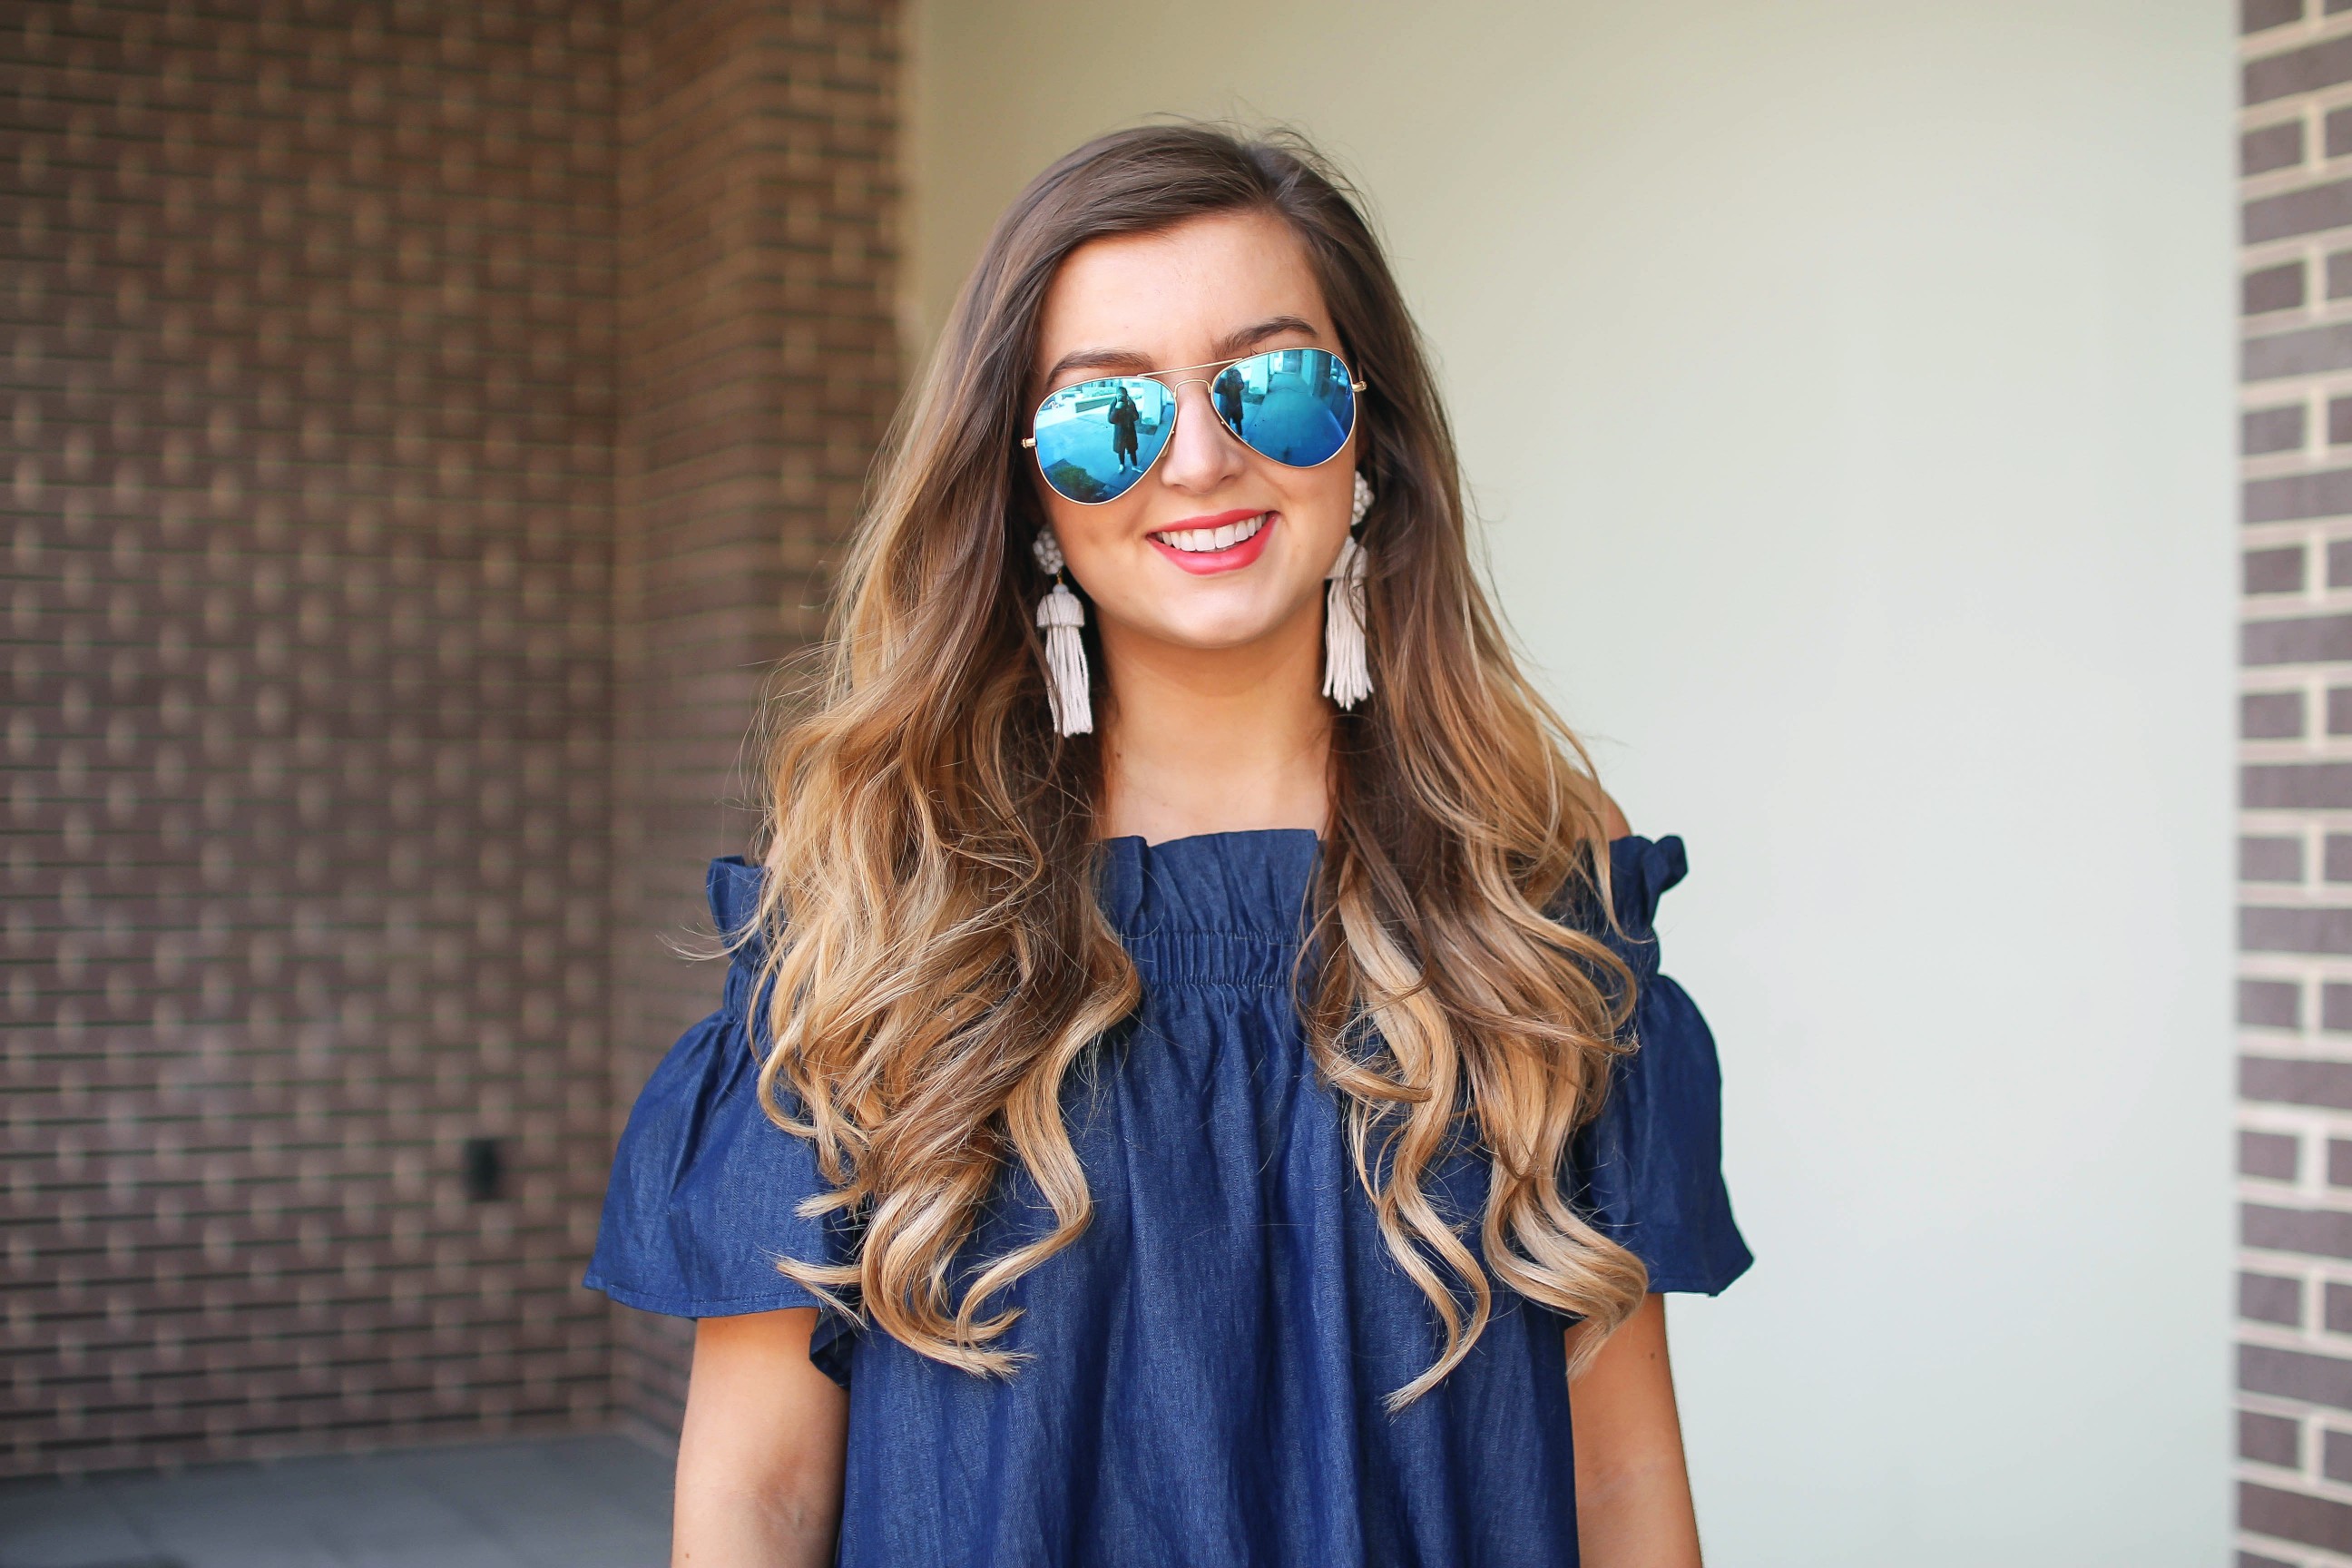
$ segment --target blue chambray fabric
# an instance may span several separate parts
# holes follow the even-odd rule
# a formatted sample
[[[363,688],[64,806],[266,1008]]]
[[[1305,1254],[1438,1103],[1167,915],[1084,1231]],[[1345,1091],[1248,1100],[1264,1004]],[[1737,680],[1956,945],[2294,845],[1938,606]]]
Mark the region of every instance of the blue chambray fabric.
[[[1576,1563],[1575,1500],[1561,1317],[1498,1288],[1496,1316],[1465,1361],[1429,1394],[1391,1416],[1381,1401],[1431,1363],[1442,1341],[1429,1302],[1391,1260],[1349,1160],[1339,1097],[1315,1076],[1288,986],[1319,845],[1311,831],[1276,830],[1105,844],[1100,900],[1142,974],[1144,1004],[1073,1073],[1065,1110],[1097,1206],[1090,1228],[1006,1294],[1022,1313],[1005,1343],[1030,1359],[1010,1380],[982,1379],[926,1361],[881,1333],[823,1312],[812,1355],[851,1395],[839,1563],[845,1568],[1085,1568],[1160,1563],[1202,1568],[1495,1568]],[[817,1304],[772,1268],[775,1255],[844,1258],[854,1238],[793,1212],[821,1182],[807,1147],[759,1112],[749,1016],[757,951],[736,953],[720,1010],[688,1033],[654,1072],[624,1133],[586,1284],[635,1308],[696,1318]],[[1685,872],[1680,840],[1631,837],[1612,846],[1618,949],[1638,978],[1634,1052],[1617,1062],[1605,1110],[1578,1138],[1565,1179],[1580,1210],[1645,1260],[1655,1289],[1717,1293],[1750,1265],[1720,1175],[1719,1079],[1713,1037],[1689,997],[1657,968],[1654,907]],[[1025,1176],[1008,1173],[967,1255],[991,1258],[1040,1233],[1046,1212]],[[731,859],[710,868],[711,907],[722,931],[741,931],[756,902],[759,871]],[[1478,1214],[1486,1176],[1473,1149],[1434,1166],[1427,1184],[1456,1215]],[[1598,931],[1598,910],[1569,905],[1559,917]]]

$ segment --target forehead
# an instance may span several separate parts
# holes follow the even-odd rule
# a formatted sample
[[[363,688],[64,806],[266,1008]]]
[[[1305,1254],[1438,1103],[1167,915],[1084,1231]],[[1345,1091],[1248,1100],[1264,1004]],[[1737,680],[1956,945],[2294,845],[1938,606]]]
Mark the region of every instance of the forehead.
[[[1136,350],[1159,366],[1199,363],[1213,354],[1216,342],[1236,330],[1280,315],[1295,315],[1316,326],[1318,335],[1337,342],[1321,292],[1301,242],[1286,222],[1270,213],[1248,212],[1205,216],[1152,233],[1099,238],[1081,247],[1062,262],[1048,290],[1040,320],[1037,363],[1045,367],[1071,352],[1092,349]]]

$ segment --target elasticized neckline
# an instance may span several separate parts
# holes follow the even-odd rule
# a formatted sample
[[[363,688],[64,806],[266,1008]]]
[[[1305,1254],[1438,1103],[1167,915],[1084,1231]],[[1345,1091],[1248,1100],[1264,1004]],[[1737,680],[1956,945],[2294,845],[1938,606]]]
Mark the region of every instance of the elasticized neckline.
[[[1103,840],[1097,870],[1099,900],[1109,921],[1129,943],[1160,943],[1181,934],[1199,943],[1226,937],[1242,938],[1245,948],[1274,942],[1293,950],[1303,936],[1308,899],[1321,845],[1316,834],[1307,829],[1263,829],[1206,834],[1148,844],[1139,835]]]
[[[1101,909],[1149,980],[1257,987],[1290,985],[1298,951],[1306,938],[1311,891],[1323,841],[1311,828],[1264,828],[1205,833],[1150,843],[1139,835],[1100,839],[1097,888]],[[1612,888],[1621,928],[1636,942],[1647,936],[1659,895],[1682,879],[1686,864],[1679,837],[1653,840],[1634,834],[1612,842]],[[732,857],[711,864],[711,910],[721,931],[739,931],[756,909],[761,869]]]

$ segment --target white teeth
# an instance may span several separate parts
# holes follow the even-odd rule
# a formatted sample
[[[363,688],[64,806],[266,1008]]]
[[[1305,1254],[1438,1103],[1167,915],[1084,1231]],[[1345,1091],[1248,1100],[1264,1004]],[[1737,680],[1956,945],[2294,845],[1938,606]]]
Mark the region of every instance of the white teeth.
[[[1253,537],[1264,527],[1267,514],[1263,513],[1244,521],[1211,529],[1197,529],[1153,533],[1151,537],[1178,550],[1189,552],[1206,552],[1228,549]]]

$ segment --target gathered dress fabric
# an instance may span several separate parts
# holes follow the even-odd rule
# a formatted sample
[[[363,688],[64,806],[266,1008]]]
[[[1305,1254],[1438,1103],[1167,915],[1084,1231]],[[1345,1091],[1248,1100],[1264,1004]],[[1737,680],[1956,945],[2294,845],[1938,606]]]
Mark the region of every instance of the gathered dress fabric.
[[[1496,1283],[1494,1316],[1465,1361],[1419,1400],[1391,1415],[1383,1399],[1433,1363],[1444,1344],[1433,1306],[1394,1262],[1349,1158],[1342,1097],[1317,1074],[1290,988],[1320,845],[1308,830],[1264,830],[1103,844],[1099,900],[1141,974],[1142,1005],[1072,1069],[1063,1108],[1095,1205],[1085,1233],[990,1303],[1020,1309],[1002,1344],[1028,1359],[1007,1379],[940,1365],[822,1304],[774,1268],[776,1257],[840,1260],[854,1255],[855,1234],[794,1212],[823,1184],[810,1144],[774,1127],[757,1105],[756,942],[735,951],[720,1010],[678,1040],[640,1095],[620,1143],[587,1284],[632,1308],[697,1318],[820,1305],[811,1359],[848,1389],[849,1418],[838,1563],[844,1568],[1090,1568],[1153,1563],[1203,1568],[1549,1568],[1578,1562],[1564,1317]],[[1615,1060],[1604,1109],[1576,1138],[1562,1181],[1580,1213],[1645,1261],[1653,1290],[1718,1293],[1750,1265],[1720,1174],[1719,1073],[1713,1037],[1687,995],[1659,971],[1653,921],[1659,896],[1685,875],[1682,842],[1626,837],[1611,846],[1616,931],[1586,900],[1555,913],[1609,940],[1637,979],[1632,1051]],[[1004,1173],[962,1257],[991,1259],[1050,1228],[1050,1214],[1023,1172]],[[1423,1184],[1475,1249],[1487,1175],[1482,1153],[1467,1147],[1430,1166]],[[730,859],[710,868],[711,910],[723,931],[745,931],[758,900],[760,870]]]

